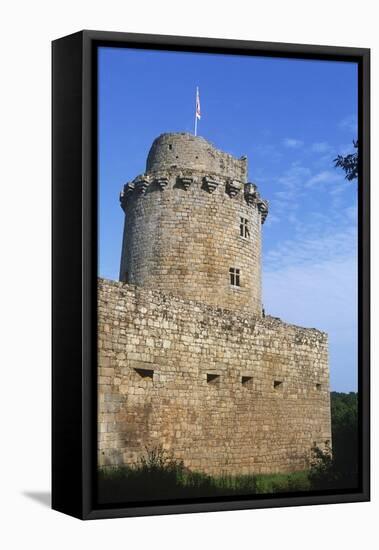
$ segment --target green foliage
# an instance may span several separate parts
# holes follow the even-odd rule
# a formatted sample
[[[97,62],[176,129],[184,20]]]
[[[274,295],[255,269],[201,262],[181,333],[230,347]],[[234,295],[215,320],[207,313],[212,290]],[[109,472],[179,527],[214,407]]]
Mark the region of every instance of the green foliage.
[[[332,450],[326,441],[324,450],[315,447],[313,450],[313,457],[310,474],[310,479],[313,489],[352,489],[357,487],[358,481],[358,394],[352,392],[348,394],[343,393],[331,392],[332,443]]]
[[[256,494],[262,494],[277,493],[299,491],[308,491],[310,488],[310,482],[308,476],[308,472],[296,472],[288,474],[278,474],[256,475]]]
[[[353,140],[353,146],[357,151],[351,154],[344,156],[339,154],[333,161],[336,167],[341,167],[345,172],[345,178],[350,181],[358,178],[358,141]]]
[[[158,446],[151,448],[145,447],[146,454],[142,456],[137,464],[138,468],[146,473],[158,471],[159,472],[163,471],[172,472],[181,471],[184,467],[183,462],[178,460],[174,458],[172,454],[168,454],[163,448]]]
[[[98,491],[100,501],[104,503],[127,501],[160,500],[184,498],[217,497],[232,495],[250,495],[266,493],[279,493],[309,490],[310,486],[307,472],[298,472],[290,474],[252,475],[230,475],[212,476],[198,472],[192,472],[185,468],[182,461],[177,461],[160,448],[156,447],[151,449],[146,449],[145,455],[141,457],[133,467],[128,466],[100,469],[98,477]]]
[[[228,475],[212,476],[198,472],[192,472],[185,468],[183,462],[178,460],[159,447],[149,448],[133,467],[127,466],[99,469],[98,486],[99,500],[103,503],[131,502],[191,498],[284,493],[342,488],[347,489],[356,487],[358,482],[358,396],[355,392],[350,394],[331,392],[332,439],[333,448],[326,442],[324,449],[314,447],[310,471],[285,474],[249,475]]]

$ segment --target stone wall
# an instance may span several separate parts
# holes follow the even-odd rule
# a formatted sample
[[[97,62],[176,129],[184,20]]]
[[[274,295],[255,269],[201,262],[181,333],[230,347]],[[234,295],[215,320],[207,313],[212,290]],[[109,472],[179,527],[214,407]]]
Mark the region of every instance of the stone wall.
[[[203,138],[189,133],[168,133],[160,135],[153,143],[147,158],[146,168],[146,172],[158,172],[168,170],[179,167],[182,169],[191,169],[209,172],[245,182],[247,181],[247,161],[246,157],[236,158],[231,155],[216,148],[209,142]]]
[[[246,160],[237,159],[216,149],[204,139],[185,134],[164,134],[153,143],[147,162],[147,171],[125,186],[120,200],[125,213],[125,220],[120,275],[122,281],[222,307],[261,314],[261,226],[267,214],[267,204],[260,196],[255,185],[246,183]],[[230,268],[239,270],[239,286],[230,284]],[[241,219],[246,220],[247,233],[241,236],[240,227]],[[177,156],[177,164],[172,164]]]
[[[213,474],[288,472],[306,468],[312,445],[331,440],[327,340],[326,334],[314,329],[306,329],[284,323],[276,318],[234,312],[126,284],[99,279],[98,293],[99,437],[98,461],[101,466],[132,464],[149,448],[161,446],[183,461],[188,468]]]

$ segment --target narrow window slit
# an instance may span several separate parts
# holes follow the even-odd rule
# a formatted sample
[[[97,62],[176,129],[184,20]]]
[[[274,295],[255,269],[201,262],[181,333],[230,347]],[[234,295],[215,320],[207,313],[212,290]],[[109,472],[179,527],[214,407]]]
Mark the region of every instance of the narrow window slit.
[[[243,217],[240,217],[240,236],[244,238],[249,238],[250,236],[248,221],[249,220]]]
[[[316,385],[316,390],[319,391],[321,390],[321,385],[322,384],[318,383]]]
[[[155,371],[151,369],[135,368],[134,367],[134,371],[142,378],[148,378],[153,379],[154,372]]]
[[[220,380],[220,375],[216,374],[207,373],[207,383],[210,384],[214,385],[218,385]]]

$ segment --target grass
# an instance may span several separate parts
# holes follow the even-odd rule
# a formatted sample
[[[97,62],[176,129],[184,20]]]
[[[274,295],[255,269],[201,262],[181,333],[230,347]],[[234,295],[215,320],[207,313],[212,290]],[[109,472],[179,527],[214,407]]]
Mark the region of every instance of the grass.
[[[281,493],[297,491],[306,491],[311,489],[308,472],[298,472],[287,474],[233,475],[213,476],[185,469],[182,463],[166,457],[158,452],[153,451],[153,456],[144,457],[134,466],[100,469],[98,477],[98,485],[99,499],[101,503],[111,503],[125,501],[133,501],[199,498],[229,496]]]
[[[332,409],[333,455],[317,448],[313,449],[314,456],[308,471],[285,474],[218,476],[214,477],[202,473],[188,471],[182,463],[167,455],[161,448],[147,449],[145,454],[134,466],[103,469],[99,470],[98,481],[99,498],[102,503],[112,503],[132,501],[200,498],[228,496],[269,494],[331,489],[350,488],[355,489],[358,485],[358,429],[358,395],[353,393],[347,394],[331,392]]]

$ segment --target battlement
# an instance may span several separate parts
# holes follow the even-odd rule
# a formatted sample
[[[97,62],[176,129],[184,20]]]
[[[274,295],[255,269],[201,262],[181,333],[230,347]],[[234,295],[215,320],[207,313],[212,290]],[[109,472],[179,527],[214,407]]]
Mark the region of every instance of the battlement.
[[[139,175],[130,182],[126,183],[120,194],[120,202],[124,212],[126,207],[126,201],[133,196],[145,195],[147,193],[180,187],[186,190],[193,186],[211,194],[217,190],[221,193],[225,193],[232,199],[243,201],[256,208],[261,215],[261,224],[265,221],[268,214],[268,202],[260,197],[256,184],[247,181],[247,158],[243,156],[239,159],[214,147],[211,143],[203,138],[187,133],[164,133],[154,141],[147,157],[146,172]]]
[[[182,169],[178,170],[172,167],[163,172],[149,173],[140,174],[132,181],[125,184],[123,189],[120,194],[120,202],[122,209],[126,212],[127,201],[138,196],[143,196],[147,193],[160,192],[178,187],[181,187],[187,191],[192,186],[211,194],[218,189],[220,193],[225,193],[232,199],[243,201],[247,204],[257,209],[261,216],[261,223],[264,223],[268,214],[268,202],[260,197],[256,184],[252,183],[244,183],[238,180],[199,170]]]
[[[248,182],[246,157],[238,158],[218,150],[205,139],[186,133],[167,133],[154,140],[147,158],[146,171],[125,185],[120,197],[125,218],[119,282],[98,280],[98,363],[99,367],[98,462],[103,468],[136,463],[147,448],[162,447],[191,470],[215,475],[257,474],[302,471],[308,468],[314,444],[321,446],[331,438],[327,334],[314,329],[301,328],[263,314],[261,298],[261,234],[269,203],[260,197],[256,184]]]
[[[261,291],[261,227],[267,216],[269,203],[260,197],[256,184],[247,181],[247,159],[243,157],[239,159],[217,149],[204,138],[185,133],[169,133],[160,135],[153,143],[147,158],[146,170],[124,186],[120,196],[121,206],[125,213],[125,220],[122,255],[119,280],[147,288],[156,288],[172,294],[236,310],[262,314]]]

